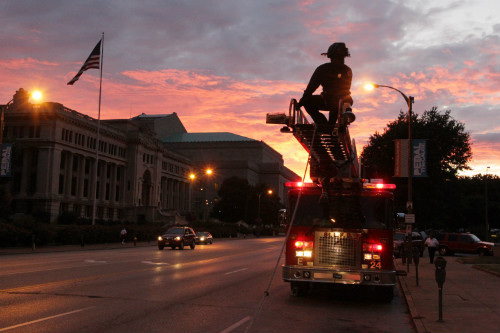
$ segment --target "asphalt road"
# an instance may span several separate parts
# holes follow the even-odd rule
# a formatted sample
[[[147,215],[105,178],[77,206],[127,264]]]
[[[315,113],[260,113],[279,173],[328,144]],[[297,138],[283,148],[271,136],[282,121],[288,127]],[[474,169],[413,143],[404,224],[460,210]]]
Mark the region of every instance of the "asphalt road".
[[[407,307],[398,290],[393,301],[389,304],[381,303],[365,294],[348,289],[315,289],[306,297],[298,298],[290,296],[289,285],[281,280],[281,267],[277,268],[275,276],[271,279],[284,238],[249,239],[216,241],[213,245],[197,245],[195,250],[159,250],[153,246],[110,250],[6,255],[0,257],[0,332],[225,332],[415,332]],[[263,294],[270,284],[269,297]]]

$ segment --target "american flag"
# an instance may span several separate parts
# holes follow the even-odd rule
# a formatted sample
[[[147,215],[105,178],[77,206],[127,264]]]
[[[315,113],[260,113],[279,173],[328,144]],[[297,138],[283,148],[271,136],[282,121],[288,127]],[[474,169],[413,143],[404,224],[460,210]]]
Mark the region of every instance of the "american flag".
[[[73,79],[68,82],[67,85],[73,85],[79,78],[83,73],[85,71],[88,69],[94,68],[95,69],[99,69],[100,64],[101,42],[103,40],[100,40],[95,47],[89,56],[86,60],[83,65],[79,71],[73,78]]]

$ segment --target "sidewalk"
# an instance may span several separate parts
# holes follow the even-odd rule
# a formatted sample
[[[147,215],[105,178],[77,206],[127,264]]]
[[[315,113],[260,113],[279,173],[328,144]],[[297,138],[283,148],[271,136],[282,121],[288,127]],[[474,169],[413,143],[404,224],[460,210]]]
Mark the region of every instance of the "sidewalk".
[[[418,333],[429,332],[435,333],[444,332],[479,332],[483,333],[500,332],[500,277],[493,274],[477,270],[470,265],[457,262],[458,257],[450,256],[444,257],[447,263],[446,268],[446,278],[442,291],[442,322],[439,321],[439,292],[437,283],[435,279],[435,265],[430,263],[426,252],[424,257],[420,258],[418,269],[419,286],[416,282],[416,268],[414,264],[410,264],[408,276],[398,278],[406,299],[413,320]],[[396,269],[407,271],[407,265],[402,263],[401,259],[395,259]]]

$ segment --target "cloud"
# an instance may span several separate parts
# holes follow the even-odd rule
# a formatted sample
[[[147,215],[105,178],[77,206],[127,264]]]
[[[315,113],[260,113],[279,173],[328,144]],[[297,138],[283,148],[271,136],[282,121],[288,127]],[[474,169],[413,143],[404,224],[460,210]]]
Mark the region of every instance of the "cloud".
[[[264,141],[284,155],[285,162],[299,174],[305,165],[306,154],[293,137],[279,133],[279,126],[265,124],[265,113],[287,112],[290,99],[300,97],[314,69],[328,60],[320,55],[333,42],[346,41],[352,56],[345,61],[354,72],[352,91],[357,119],[350,129],[360,152],[371,134],[381,130],[407,108],[402,96],[388,89],[381,89],[368,93],[361,87],[368,81],[393,86],[415,98],[414,111],[420,114],[436,105],[441,110],[451,110],[454,118],[464,123],[473,140],[473,166],[482,167],[491,151],[493,159],[487,163],[500,166],[495,139],[499,133],[500,113],[498,109],[500,73],[500,43],[498,17],[500,6],[498,1],[447,0],[439,1],[421,0],[417,2],[382,0],[375,1],[355,0],[350,1],[300,0],[246,1],[196,0],[190,1],[156,0],[107,2],[97,1],[55,0],[48,2],[19,0],[0,2],[0,43],[4,46],[0,55],[0,98],[9,100],[18,88],[44,90],[46,100],[59,102],[72,109],[96,117],[98,103],[99,71],[88,70],[74,86],[66,86],[104,32],[102,118],[127,118],[143,113],[178,113],[188,131],[227,131]]]

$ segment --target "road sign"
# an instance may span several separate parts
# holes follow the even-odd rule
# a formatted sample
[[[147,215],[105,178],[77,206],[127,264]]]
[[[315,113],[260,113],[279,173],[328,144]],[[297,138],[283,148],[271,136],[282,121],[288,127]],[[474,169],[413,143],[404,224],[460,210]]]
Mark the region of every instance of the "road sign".
[[[410,224],[416,223],[415,222],[415,214],[405,214],[405,223]]]

